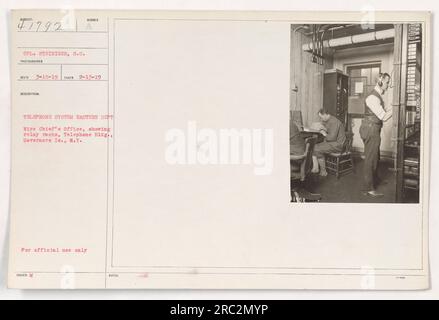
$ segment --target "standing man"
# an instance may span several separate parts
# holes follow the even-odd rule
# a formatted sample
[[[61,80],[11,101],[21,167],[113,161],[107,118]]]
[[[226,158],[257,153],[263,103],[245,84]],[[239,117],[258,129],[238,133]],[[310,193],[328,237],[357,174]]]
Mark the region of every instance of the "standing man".
[[[380,156],[381,130],[384,121],[386,121],[392,117],[392,107],[385,109],[384,102],[382,97],[389,87],[390,77],[389,73],[380,73],[375,88],[365,99],[365,115],[360,128],[360,135],[364,145],[365,160],[364,163],[364,187],[363,189],[367,195],[374,197],[383,196],[383,193],[378,193],[375,189],[377,182],[378,163]]]
[[[320,176],[327,176],[325,161],[325,154],[333,152],[341,152],[343,148],[346,138],[345,129],[343,125],[340,120],[335,117],[331,115],[324,109],[319,109],[318,115],[321,120],[321,122],[325,129],[320,131],[325,137],[324,141],[319,143],[315,145],[313,156],[313,167],[311,172],[316,173],[320,172]]]

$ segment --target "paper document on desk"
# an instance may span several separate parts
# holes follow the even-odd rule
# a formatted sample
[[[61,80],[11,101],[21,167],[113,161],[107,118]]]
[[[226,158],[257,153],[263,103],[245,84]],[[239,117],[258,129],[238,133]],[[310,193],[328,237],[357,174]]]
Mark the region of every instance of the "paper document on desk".
[[[13,288],[92,288],[339,289],[419,289],[428,288],[427,179],[422,180],[423,195],[419,203],[401,205],[373,203],[292,203],[289,155],[289,109],[295,93],[291,91],[291,47],[296,24],[314,23],[321,18],[325,24],[346,21],[363,22],[361,13],[227,12],[170,12],[59,10],[13,10],[11,15],[12,147],[11,216],[9,262],[9,286]],[[376,21],[419,20],[429,34],[429,16],[422,13],[376,14]],[[306,115],[307,124],[316,119],[317,112]],[[299,94],[303,84],[297,83]]]

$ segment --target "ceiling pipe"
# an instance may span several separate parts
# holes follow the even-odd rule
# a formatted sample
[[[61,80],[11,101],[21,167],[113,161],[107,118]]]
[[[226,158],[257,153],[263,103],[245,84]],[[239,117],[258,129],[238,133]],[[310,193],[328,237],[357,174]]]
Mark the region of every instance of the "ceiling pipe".
[[[303,29],[304,30],[309,30],[309,26],[305,25],[301,25],[303,26],[296,27],[293,32],[295,33]]]
[[[323,41],[323,48],[333,48],[355,44],[373,41],[380,40],[384,40],[394,38],[395,34],[394,29],[389,29],[385,30],[366,33],[349,36],[338,38],[330,39]],[[302,46],[302,49],[306,51],[312,51],[312,47],[313,47],[312,43],[307,43]]]
[[[332,31],[341,29],[346,28],[353,27],[351,26],[356,26],[355,24],[351,24],[347,25],[343,24],[322,24],[324,25],[319,25],[321,26],[321,30],[325,30]],[[306,35],[309,36],[313,33],[312,32],[303,33]],[[308,30],[310,29],[308,28],[307,28]]]

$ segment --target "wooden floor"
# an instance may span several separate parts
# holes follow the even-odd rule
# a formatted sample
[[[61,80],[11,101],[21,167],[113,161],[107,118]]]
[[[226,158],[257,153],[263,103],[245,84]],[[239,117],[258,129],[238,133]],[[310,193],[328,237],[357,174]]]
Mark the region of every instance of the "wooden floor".
[[[305,188],[312,193],[319,193],[322,197],[321,202],[355,203],[395,203],[396,181],[396,176],[394,172],[389,170],[392,166],[391,161],[381,161],[379,167],[380,178],[387,182],[378,186],[377,191],[385,195],[381,197],[371,197],[363,194],[362,190],[363,174],[363,165],[364,161],[360,158],[355,158],[355,173],[349,173],[341,177],[337,180],[333,175],[328,174],[328,177],[321,177],[317,175],[313,175],[306,181]]]

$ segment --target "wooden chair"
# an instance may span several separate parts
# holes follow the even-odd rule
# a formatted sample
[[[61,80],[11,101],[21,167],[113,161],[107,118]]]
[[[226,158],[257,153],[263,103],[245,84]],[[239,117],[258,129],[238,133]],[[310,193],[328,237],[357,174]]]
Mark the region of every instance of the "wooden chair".
[[[312,167],[312,156],[317,137],[309,137],[305,139],[305,150],[304,154],[300,155],[290,155],[291,177],[291,194],[293,202],[318,201],[321,199],[321,195],[311,193],[305,190],[301,185],[305,180],[311,171]]]
[[[342,151],[333,153],[326,154],[326,170],[330,173],[335,175],[338,180],[341,175],[343,175],[351,172],[355,172],[354,164],[352,155],[352,151],[353,133],[346,133],[346,139]]]

